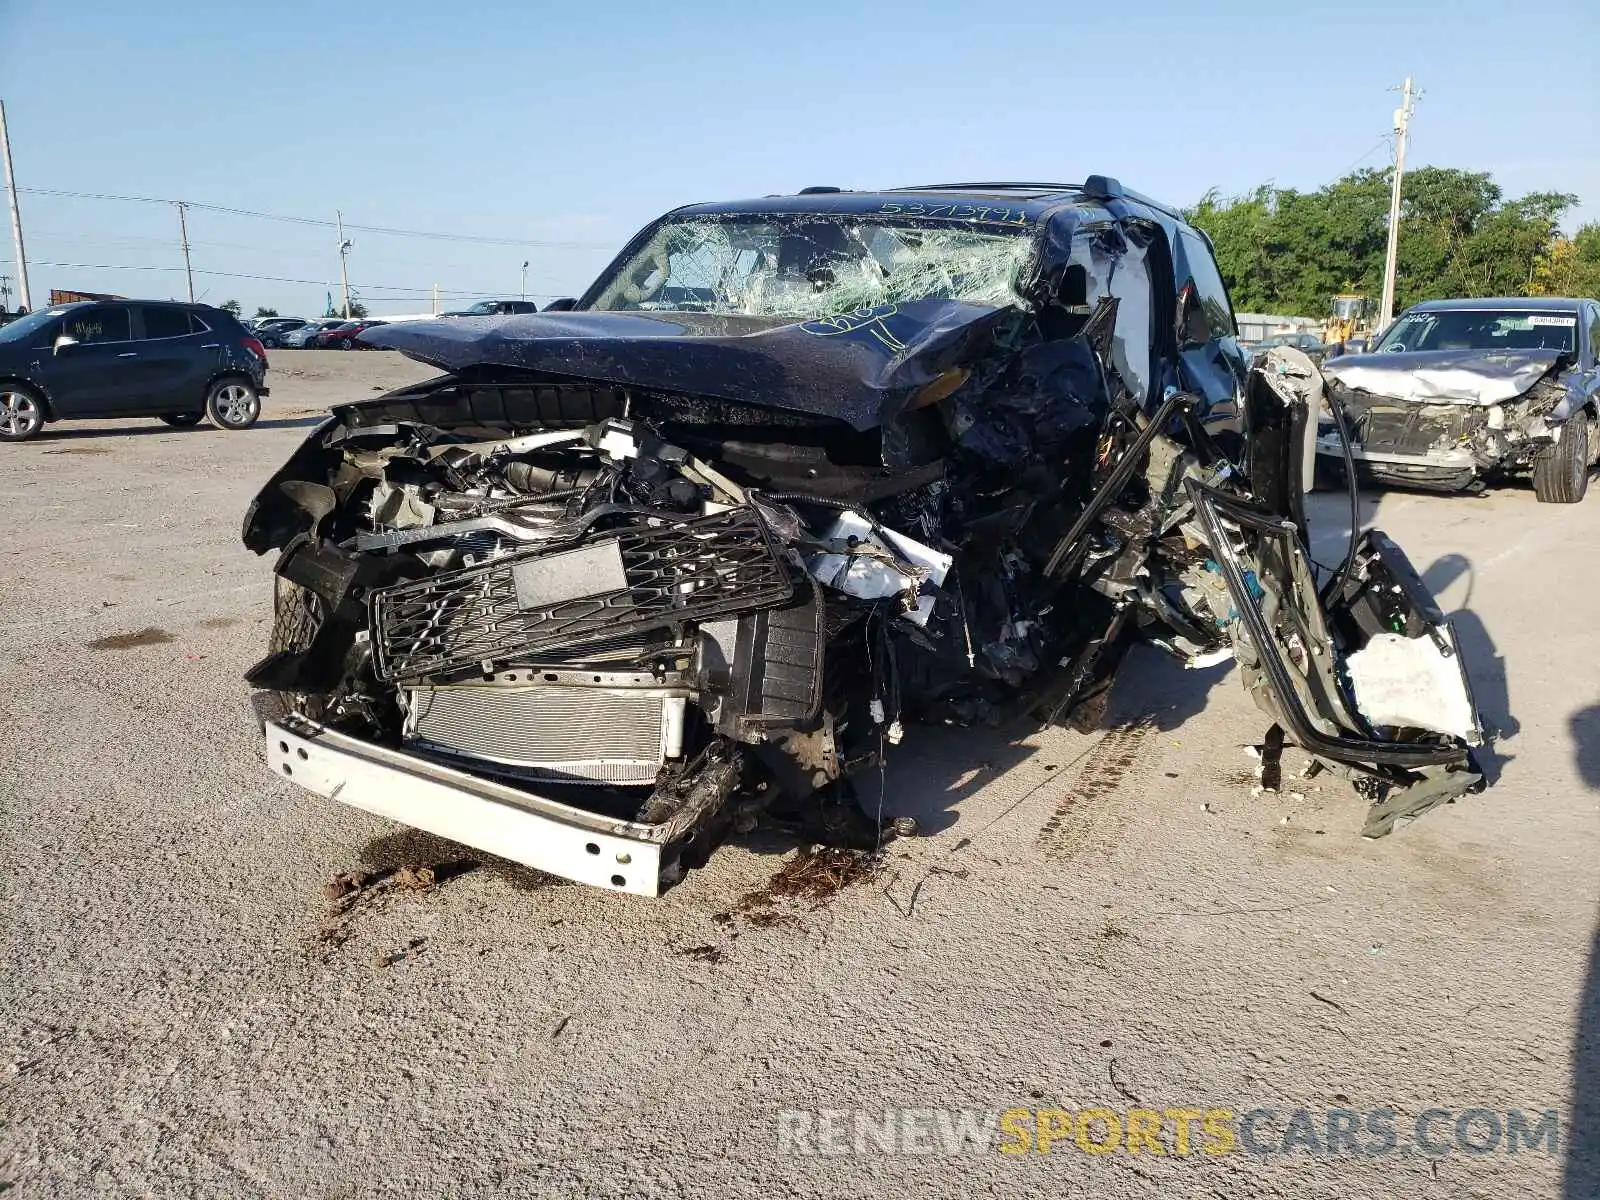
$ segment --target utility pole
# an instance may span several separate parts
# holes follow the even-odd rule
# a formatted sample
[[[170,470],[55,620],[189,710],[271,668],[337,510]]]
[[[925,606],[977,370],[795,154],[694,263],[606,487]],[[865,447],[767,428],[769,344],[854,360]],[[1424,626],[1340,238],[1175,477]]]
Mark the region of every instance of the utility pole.
[[[343,301],[343,315],[347,320],[351,317],[350,296],[347,269],[347,256],[352,244],[344,237],[342,222],[342,211],[336,211],[339,245],[340,265]]]
[[[0,157],[3,157],[4,177],[8,195],[16,261],[19,274],[19,289],[21,304],[31,312],[33,307],[31,298],[18,199],[13,170],[13,163],[3,101],[0,101]]]
[[[432,288],[432,312],[434,316],[438,316],[440,311],[439,294],[439,286],[436,282]]]
[[[521,270],[521,299],[526,301],[526,290],[527,274],[529,266],[529,261],[525,260],[522,265]]]
[[[1391,323],[1394,311],[1398,245],[1403,176],[1409,124],[1414,107],[1413,80],[1407,76],[1403,88],[1402,104],[1394,113],[1394,129],[1397,136],[1395,169],[1393,175],[1384,276],[1376,332],[1380,332]]]
[[[194,286],[189,244],[187,240],[186,223],[186,202],[176,202],[180,225],[180,239],[187,280],[188,299],[191,304],[195,302]]]

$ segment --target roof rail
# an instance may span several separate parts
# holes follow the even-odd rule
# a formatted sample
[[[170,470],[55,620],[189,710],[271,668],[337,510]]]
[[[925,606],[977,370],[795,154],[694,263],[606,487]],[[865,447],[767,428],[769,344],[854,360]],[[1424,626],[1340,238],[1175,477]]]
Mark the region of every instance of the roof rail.
[[[840,187],[831,185],[814,185],[801,188],[798,193],[799,195],[828,194],[839,193],[843,190]]]
[[[964,182],[908,185],[886,189],[892,191],[988,190],[992,191],[1021,190],[1057,192],[1075,192],[1081,190],[1080,185],[1053,182],[993,181]]]

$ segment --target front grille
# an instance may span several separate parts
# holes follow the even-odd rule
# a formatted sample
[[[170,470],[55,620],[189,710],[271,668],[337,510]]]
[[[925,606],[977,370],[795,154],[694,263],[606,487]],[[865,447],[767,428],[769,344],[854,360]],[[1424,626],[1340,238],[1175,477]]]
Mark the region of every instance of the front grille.
[[[406,726],[407,739],[418,746],[500,765],[536,778],[564,779],[569,782],[651,785],[671,748],[681,744],[684,701],[656,690],[635,692],[588,687],[464,685],[439,688],[416,688],[406,692],[410,716]]]
[[[708,516],[636,525],[590,538],[575,549],[542,548],[372,593],[371,612],[376,671],[384,680],[417,679],[468,666],[492,665],[554,649],[568,651],[694,620],[784,603],[793,596],[793,583],[769,542],[764,525],[750,508],[742,508]]]

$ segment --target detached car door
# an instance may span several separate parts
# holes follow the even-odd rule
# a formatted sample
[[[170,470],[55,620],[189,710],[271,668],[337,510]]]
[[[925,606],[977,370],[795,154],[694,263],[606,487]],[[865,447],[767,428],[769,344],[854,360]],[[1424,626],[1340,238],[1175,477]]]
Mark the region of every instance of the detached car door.
[[[72,344],[59,343],[41,359],[39,374],[60,417],[115,416],[137,410],[140,384],[137,365],[138,350],[133,338],[131,306],[124,304],[102,304],[69,312],[58,329],[58,338],[72,339]]]
[[[204,389],[219,359],[221,338],[197,316],[185,309],[174,306],[138,305],[140,322],[137,365],[141,401],[149,412],[157,414],[200,411],[204,403]]]

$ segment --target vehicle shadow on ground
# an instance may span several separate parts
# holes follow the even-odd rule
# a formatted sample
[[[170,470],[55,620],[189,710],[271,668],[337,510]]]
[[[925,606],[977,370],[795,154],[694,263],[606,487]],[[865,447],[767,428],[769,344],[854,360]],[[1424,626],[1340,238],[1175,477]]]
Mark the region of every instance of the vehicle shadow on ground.
[[[312,415],[258,420],[251,428],[258,429],[308,428],[319,424],[327,417],[328,413],[319,413]]]
[[[1572,1108],[1566,1124],[1567,1152],[1562,1200],[1591,1200],[1600,1194],[1600,921],[1597,921],[1584,989],[1580,995],[1572,1057],[1573,1065]],[[1569,721],[1577,767],[1582,784],[1592,791],[1600,792],[1600,704],[1593,704],[1573,714]]]
[[[1512,713],[1505,662],[1494,639],[1480,615],[1470,607],[1475,578],[1473,564],[1465,555],[1450,553],[1441,556],[1422,573],[1422,578],[1436,598],[1458,581],[1464,579],[1466,590],[1458,606],[1447,614],[1465,660],[1475,702],[1489,737],[1478,756],[1488,783],[1496,783],[1504,765],[1512,760],[1495,749],[1499,739],[1511,737],[1520,732],[1520,723]]]
[[[321,422],[326,413],[311,416],[262,419],[245,431],[227,431],[205,422],[190,426],[169,426],[163,423],[105,428],[90,428],[76,427],[70,423],[64,426],[48,427],[31,440],[37,443],[69,442],[118,437],[138,437],[162,434],[172,435],[206,433],[247,432],[252,430],[311,427]]]
[[[936,834],[961,824],[959,808],[963,801],[1007,772],[1021,768],[1038,755],[1051,753],[1024,741],[1038,729],[1037,722],[1017,722],[1003,728],[977,728],[910,726],[901,745],[890,748],[883,771],[869,771],[854,781],[858,804],[869,817],[913,817],[921,834]]]
[[[1129,651],[1119,670],[1104,724],[1107,728],[1143,721],[1162,731],[1175,730],[1205,709],[1212,688],[1225,685],[1234,670],[1234,660],[1199,669],[1185,668],[1165,653],[1148,645],[1136,644]]]
[[[936,833],[961,826],[961,804],[980,789],[991,786],[1005,773],[1022,768],[1027,777],[1006,788],[1006,796],[1023,797],[1031,786],[1045,786],[1069,769],[1107,731],[1141,723],[1162,731],[1175,729],[1205,708],[1209,692],[1231,673],[1231,662],[1201,670],[1184,670],[1159,651],[1135,644],[1121,663],[1098,727],[1084,737],[1049,740],[1037,718],[1022,717],[996,728],[965,728],[950,726],[909,726],[902,744],[890,748],[884,772],[871,771],[854,781],[858,802],[869,818],[878,816],[880,797],[884,817],[913,817],[921,833]]]

